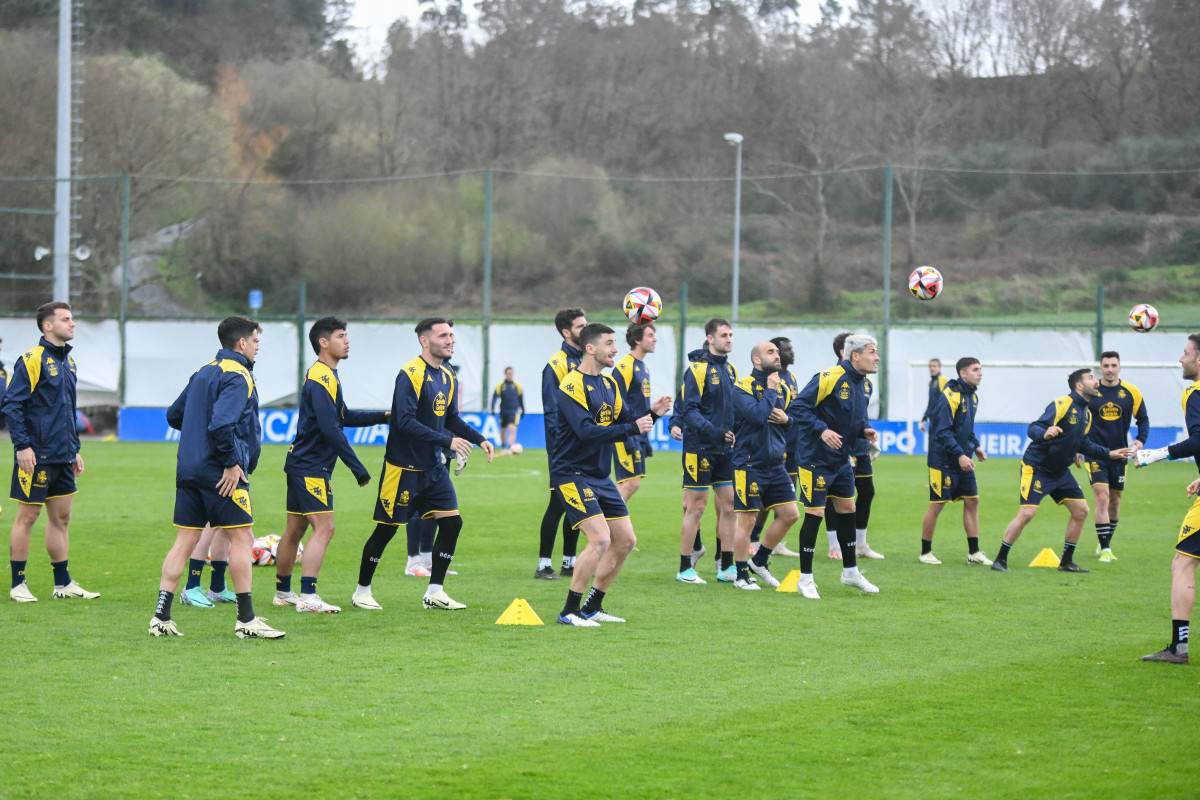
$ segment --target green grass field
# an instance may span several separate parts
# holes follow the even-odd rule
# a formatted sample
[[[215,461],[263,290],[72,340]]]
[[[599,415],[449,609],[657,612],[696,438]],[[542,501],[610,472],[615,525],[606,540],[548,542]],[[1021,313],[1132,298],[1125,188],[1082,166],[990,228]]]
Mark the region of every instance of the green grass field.
[[[1094,572],[1080,576],[1024,567],[1043,546],[1060,550],[1066,512],[1047,504],[1011,556],[1012,575],[969,566],[956,506],[944,513],[935,545],[942,567],[918,564],[920,520],[926,505],[923,459],[885,456],[876,462],[878,492],[869,540],[888,559],[866,565],[881,594],[868,597],[838,584],[838,568],[820,552],[816,572],[824,599],[676,583],[679,518],[678,461],[667,453],[649,462],[651,475],[630,506],[640,542],[605,604],[629,623],[575,630],[553,624],[567,585],[532,580],[546,483],[540,450],[486,464],[478,453],[457,485],[466,524],[448,590],[469,609],[451,614],[420,609],[424,580],[403,576],[403,537],[393,542],[375,578],[375,595],[386,611],[364,612],[349,606],[362,543],[371,530],[372,489],[358,490],[341,467],[337,479],[338,526],[318,591],[347,610],[322,618],[271,607],[273,568],[255,568],[256,610],[289,632],[283,641],[241,641],[233,636],[234,609],[174,608],[184,639],[147,637],[161,561],[171,542],[174,446],[92,442],[72,525],[72,575],[104,596],[91,603],[50,600],[51,577],[38,526],[28,574],[37,604],[0,603],[5,681],[0,698],[0,796],[50,798],[403,797],[407,798],[1196,797],[1200,671],[1137,661],[1169,641],[1169,562],[1195,466],[1165,463],[1131,475],[1112,564],[1096,564],[1090,523],[1078,560]],[[1016,505],[1017,461],[996,459],[980,466],[982,545],[992,556]],[[259,536],[283,527],[282,447],[268,447],[252,486]],[[548,625],[510,628],[493,623],[516,597],[527,599]],[[364,462],[377,470],[382,449],[363,450]],[[795,559],[774,559],[776,575],[796,566]]]

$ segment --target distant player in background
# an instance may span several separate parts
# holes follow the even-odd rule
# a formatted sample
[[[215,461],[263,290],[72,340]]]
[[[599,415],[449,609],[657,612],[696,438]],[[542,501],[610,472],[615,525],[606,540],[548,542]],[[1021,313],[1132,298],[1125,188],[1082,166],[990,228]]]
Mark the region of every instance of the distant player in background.
[[[422,353],[403,366],[396,380],[385,459],[374,516],[376,527],[362,550],[358,585],[351,600],[354,606],[375,611],[383,608],[374,600],[371,590],[373,575],[386,547],[400,525],[405,525],[411,517],[436,518],[438,529],[433,548],[432,570],[422,604],[424,609],[457,610],[467,607],[448,596],[443,587],[463,525],[455,490],[444,460],[443,447],[465,456],[477,444],[492,461],[494,446],[459,417],[457,400],[458,386],[452,372],[443,363],[453,355],[455,343],[452,320],[431,316],[420,321],[415,328]]]
[[[497,385],[492,396],[490,406],[490,413],[495,414],[497,402],[500,406],[499,423],[502,433],[502,447],[509,448],[516,443],[517,431],[520,418],[525,412],[523,401],[523,390],[520,384],[515,381],[513,367],[505,367],[504,374],[504,380]]]
[[[928,397],[926,409],[918,425],[919,431],[927,432],[927,424],[934,405],[944,389],[949,380],[940,373],[942,365],[940,359],[934,358],[929,361],[928,366],[930,377],[928,388]]]
[[[957,378],[949,381],[928,418],[929,444],[927,462],[929,473],[930,503],[922,524],[921,562],[934,565],[941,563],[932,552],[932,541],[938,518],[947,503],[961,501],[963,505],[963,523],[968,545],[967,563],[989,565],[993,562],[978,547],[979,528],[978,511],[979,497],[973,456],[982,461],[988,459],[973,430],[979,401],[977,391],[982,379],[982,366],[975,357],[962,357],[955,365]]]
[[[884,559],[883,555],[873,550],[866,541],[872,504],[875,493],[873,477],[872,441],[858,437],[852,444],[850,455],[854,472],[855,498],[855,553],[857,558]],[[829,540],[829,558],[837,560],[842,557],[841,545],[837,536],[838,511],[832,501],[826,506],[826,529]],[[844,331],[835,337],[832,346],[839,363],[843,360],[844,342],[853,333]],[[870,378],[863,378],[862,387],[869,405],[874,386]]]
[[[684,541],[681,546],[681,571],[677,575],[677,580],[688,583],[705,584],[695,571],[695,567],[707,551],[703,543],[700,526],[698,522],[695,535],[690,546]],[[672,408],[672,413],[668,420],[669,435],[673,440],[683,442],[683,421],[678,411],[682,408],[683,388],[681,384],[676,394]],[[689,363],[696,360],[705,352],[705,348],[699,348],[688,353]],[[681,508],[685,513],[687,509],[687,500],[689,493],[687,489],[681,491]],[[719,567],[720,561],[720,541],[718,536],[716,540],[715,559]],[[682,568],[686,563],[687,569]]]
[[[3,393],[7,388],[9,377],[8,371],[3,361],[0,359],[0,397],[2,397]],[[3,339],[0,339],[0,352],[2,352]],[[0,426],[3,426],[3,420],[0,416]]]
[[[717,581],[732,583],[736,577],[733,548],[736,519],[733,507],[733,449],[735,440],[733,394],[737,373],[727,358],[732,349],[732,326],[726,319],[712,318],[705,324],[706,348],[686,369],[683,378],[682,407],[675,412],[683,422],[683,469],[684,511],[681,529],[681,567],[683,553],[690,553],[708,498],[708,491],[711,486],[718,515],[718,534],[720,557]],[[676,577],[683,582],[700,584],[703,580],[689,580],[684,569]]]
[[[879,589],[865,578],[857,566],[854,544],[855,540],[854,470],[850,454],[859,438],[876,441],[878,433],[869,427],[867,407],[869,398],[863,385],[867,375],[877,373],[880,358],[874,337],[854,333],[844,340],[843,347],[848,356],[836,365],[814,375],[798,396],[795,417],[801,427],[797,460],[799,479],[799,498],[805,509],[800,535],[801,563],[798,591],[806,598],[819,599],[813,573],[813,563],[821,519],[826,514],[827,500],[832,499],[837,516],[837,535],[843,555],[842,583],[868,593],[878,593]]]
[[[276,552],[276,590],[273,603],[278,606],[294,606],[298,612],[339,613],[340,607],[325,602],[316,592],[317,579],[326,549],[335,531],[332,472],[339,458],[349,468],[359,487],[367,486],[372,478],[345,437],[344,427],[363,427],[387,423],[389,412],[353,411],[346,407],[345,396],[336,367],[350,355],[350,341],[345,320],[330,316],[317,320],[310,329],[309,340],[317,359],[307,372],[301,392],[295,438],[285,458],[287,523]],[[310,525],[312,530],[303,561],[299,595],[292,590],[291,579],[300,542]]]
[[[1196,497],[1181,526],[1172,563],[1172,580],[1170,597],[1172,618],[1172,642],[1161,651],[1144,656],[1141,660],[1185,664],[1189,662],[1188,649],[1190,618],[1194,605],[1197,566],[1200,562],[1200,496]],[[1135,466],[1142,467],[1163,459],[1173,460],[1194,457],[1200,464],[1200,332],[1188,336],[1180,362],[1184,379],[1192,382],[1183,392],[1182,401],[1188,438],[1164,448],[1139,451],[1135,456]],[[1200,495],[1200,478],[1187,485],[1189,496]]]
[[[1149,434],[1148,413],[1140,391],[1134,386],[1120,379],[1121,366],[1119,353],[1113,351],[1102,352],[1100,361],[1101,379],[1097,389],[1098,395],[1088,403],[1093,416],[1093,438],[1102,445],[1111,449],[1127,446],[1130,427],[1135,420],[1138,430],[1130,448],[1135,453],[1144,445]],[[1119,512],[1125,483],[1126,461],[1086,460],[1085,465],[1096,503],[1095,526],[1098,539],[1097,554],[1101,562],[1106,563],[1117,560],[1110,546],[1119,520]],[[1078,464],[1083,457],[1077,457]]]
[[[1026,525],[1033,519],[1043,498],[1048,495],[1056,502],[1067,507],[1070,514],[1066,527],[1064,547],[1059,571],[1083,573],[1090,572],[1073,562],[1076,545],[1089,512],[1088,505],[1076,480],[1069,470],[1078,452],[1095,460],[1128,458],[1132,452],[1126,447],[1108,449],[1091,438],[1092,416],[1087,405],[1097,396],[1097,380],[1088,367],[1073,371],[1068,377],[1069,394],[1053,400],[1041,416],[1028,427],[1030,442],[1022,459],[1019,514],[1008,524],[992,570],[1008,572],[1007,556]]]
[[[665,396],[654,402],[647,414],[634,418],[614,380],[601,373],[602,368],[612,367],[618,350],[613,329],[601,324],[591,324],[581,329],[578,339],[583,356],[577,368],[568,373],[561,383],[558,406],[561,422],[551,455],[551,481],[564,504],[568,521],[588,539],[584,551],[580,553],[565,604],[557,619],[560,624],[578,627],[593,627],[602,623],[626,621],[605,611],[602,602],[637,541],[624,500],[609,477],[613,444],[650,430],[657,418],[669,412],[671,397]],[[583,594],[591,580],[592,584],[585,601]]]
[[[53,573],[53,597],[59,599],[94,599],[100,594],[87,591],[71,578],[68,566],[70,523],[77,478],[85,470],[76,425],[76,367],[69,343],[75,337],[75,324],[69,304],[53,301],[38,308],[35,321],[41,334],[40,343],[16,360],[0,408],[0,412],[6,419],[15,456],[10,495],[18,504],[10,536],[10,562],[12,573],[10,598],[18,602],[36,602],[25,580],[32,530],[44,506],[46,510],[45,544]]]
[[[212,608],[217,603],[236,603],[236,595],[227,588],[226,571],[228,567],[230,543],[228,537],[223,530],[206,525],[189,559],[188,574],[184,591],[178,596],[183,604],[203,608]],[[211,565],[210,586],[208,592],[201,588],[203,569],[206,564]]]
[[[542,394],[545,437],[548,462],[561,426],[561,421],[558,414],[559,386],[568,373],[577,367],[582,355],[579,345],[579,334],[588,323],[583,308],[567,308],[559,311],[555,317],[555,326],[563,340],[561,346],[550,358],[542,373]],[[539,562],[533,577],[546,580],[558,580],[559,576],[552,567],[553,548],[561,520],[562,528],[562,575],[569,578],[573,575],[579,535],[578,529],[568,524],[564,518],[565,510],[562,499],[551,484],[549,499],[540,527]]]
[[[640,418],[649,412],[651,392],[650,376],[645,363],[646,355],[655,352],[657,340],[655,323],[632,324],[626,329],[625,340],[632,351],[616,362],[612,374],[634,418]],[[648,434],[640,433],[614,445],[614,480],[623,499],[627,502],[638,489],[646,472],[646,460],[653,453]]]

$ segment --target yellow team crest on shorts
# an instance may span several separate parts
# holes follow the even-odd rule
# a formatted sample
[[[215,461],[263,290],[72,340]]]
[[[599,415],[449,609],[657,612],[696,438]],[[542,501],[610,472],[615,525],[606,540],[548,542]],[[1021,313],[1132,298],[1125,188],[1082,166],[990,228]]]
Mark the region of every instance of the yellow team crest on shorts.
[[[409,504],[410,496],[410,492],[407,490],[403,490],[400,494],[398,499],[401,506],[406,506]]]
[[[705,458],[700,459],[700,470],[706,471],[710,469],[710,462]]]
[[[36,477],[36,485],[41,486],[46,485],[47,481],[47,474],[45,470],[39,470]]]
[[[759,494],[759,485],[755,482],[751,482],[749,489],[749,494],[752,498]]]
[[[823,476],[817,476],[816,487],[819,489],[826,489],[826,482]]]

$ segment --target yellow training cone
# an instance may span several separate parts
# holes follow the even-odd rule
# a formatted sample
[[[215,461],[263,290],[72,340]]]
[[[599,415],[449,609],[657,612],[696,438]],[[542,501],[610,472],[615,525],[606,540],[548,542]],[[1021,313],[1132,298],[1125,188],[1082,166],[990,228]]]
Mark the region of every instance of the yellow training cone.
[[[1057,568],[1060,564],[1060,560],[1054,551],[1047,547],[1042,550],[1033,560],[1030,564],[1030,567],[1040,567]]]
[[[776,589],[777,592],[785,592],[798,593],[798,581],[800,577],[800,570],[791,570]]]
[[[495,624],[502,625],[544,625],[542,621],[526,600],[517,597],[498,619]]]

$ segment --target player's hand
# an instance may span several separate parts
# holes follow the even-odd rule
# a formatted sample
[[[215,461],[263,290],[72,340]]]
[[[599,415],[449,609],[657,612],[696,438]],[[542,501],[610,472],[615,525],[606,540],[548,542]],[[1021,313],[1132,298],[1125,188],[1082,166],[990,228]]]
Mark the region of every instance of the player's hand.
[[[1056,437],[1062,433],[1062,429],[1058,426],[1050,426],[1046,431],[1043,437],[1046,440],[1048,440]]]
[[[663,395],[651,406],[651,410],[660,418],[667,415],[670,412],[673,401],[672,397],[668,395]]]
[[[458,437],[454,437],[449,447],[452,451],[465,457],[469,456],[473,446],[470,442],[465,439]]]
[[[735,444],[736,439],[734,431],[726,431],[724,435],[724,441],[731,445]]]
[[[1110,451],[1109,456],[1110,460],[1125,460],[1132,457],[1134,453],[1132,449],[1128,448],[1122,448]]]
[[[780,376],[778,372],[768,374],[766,382],[768,388],[775,390],[779,387],[781,380]]]
[[[840,450],[843,444],[842,437],[836,432],[831,429],[827,429],[820,434],[821,439],[829,448],[836,450]]]
[[[81,476],[85,468],[84,461],[81,454],[77,453],[73,467],[73,472],[76,477]]]
[[[924,432],[926,431],[926,422],[923,420],[919,422],[918,427],[919,431]]]
[[[1076,454],[1075,458],[1073,463],[1074,467],[1078,468],[1082,466],[1083,460],[1083,454]]]
[[[222,477],[215,486],[222,497],[231,497],[233,493],[238,487],[241,482],[246,481],[246,477],[240,465],[235,465],[224,469]]]
[[[36,457],[32,446],[16,452],[16,462],[20,471],[28,474],[32,474],[36,465]]]
[[[390,421],[391,415],[390,409],[389,411],[385,411],[385,419],[389,421]]]
[[[358,476],[357,480],[358,486],[363,487],[367,486],[371,481],[371,477],[369,473],[363,473],[362,475]]]
[[[487,454],[488,462],[491,463],[494,456],[494,446],[490,441],[486,440],[478,446]]]
[[[980,447],[975,448],[975,454],[979,461],[986,461],[988,457],[985,451]]]
[[[1130,447],[1131,450],[1135,453],[1145,445],[1142,441],[1135,439]]]
[[[863,430],[863,438],[870,442],[874,443],[878,441],[879,435],[875,429],[868,427]]]
[[[959,456],[958,461],[960,469],[964,472],[974,472],[974,463],[970,457],[964,454]]]
[[[1187,488],[1189,496],[1196,495],[1200,490],[1200,477],[1198,479],[1192,482]]]
[[[673,440],[682,441],[682,432],[681,428],[676,426],[677,427],[671,427],[669,432],[670,436]]]
[[[647,414],[637,419],[636,422],[637,427],[640,433],[648,433],[653,427],[654,423],[651,415]]]
[[[783,409],[773,408],[768,418],[768,421],[774,424],[784,425],[788,423],[789,421],[787,414]]]

